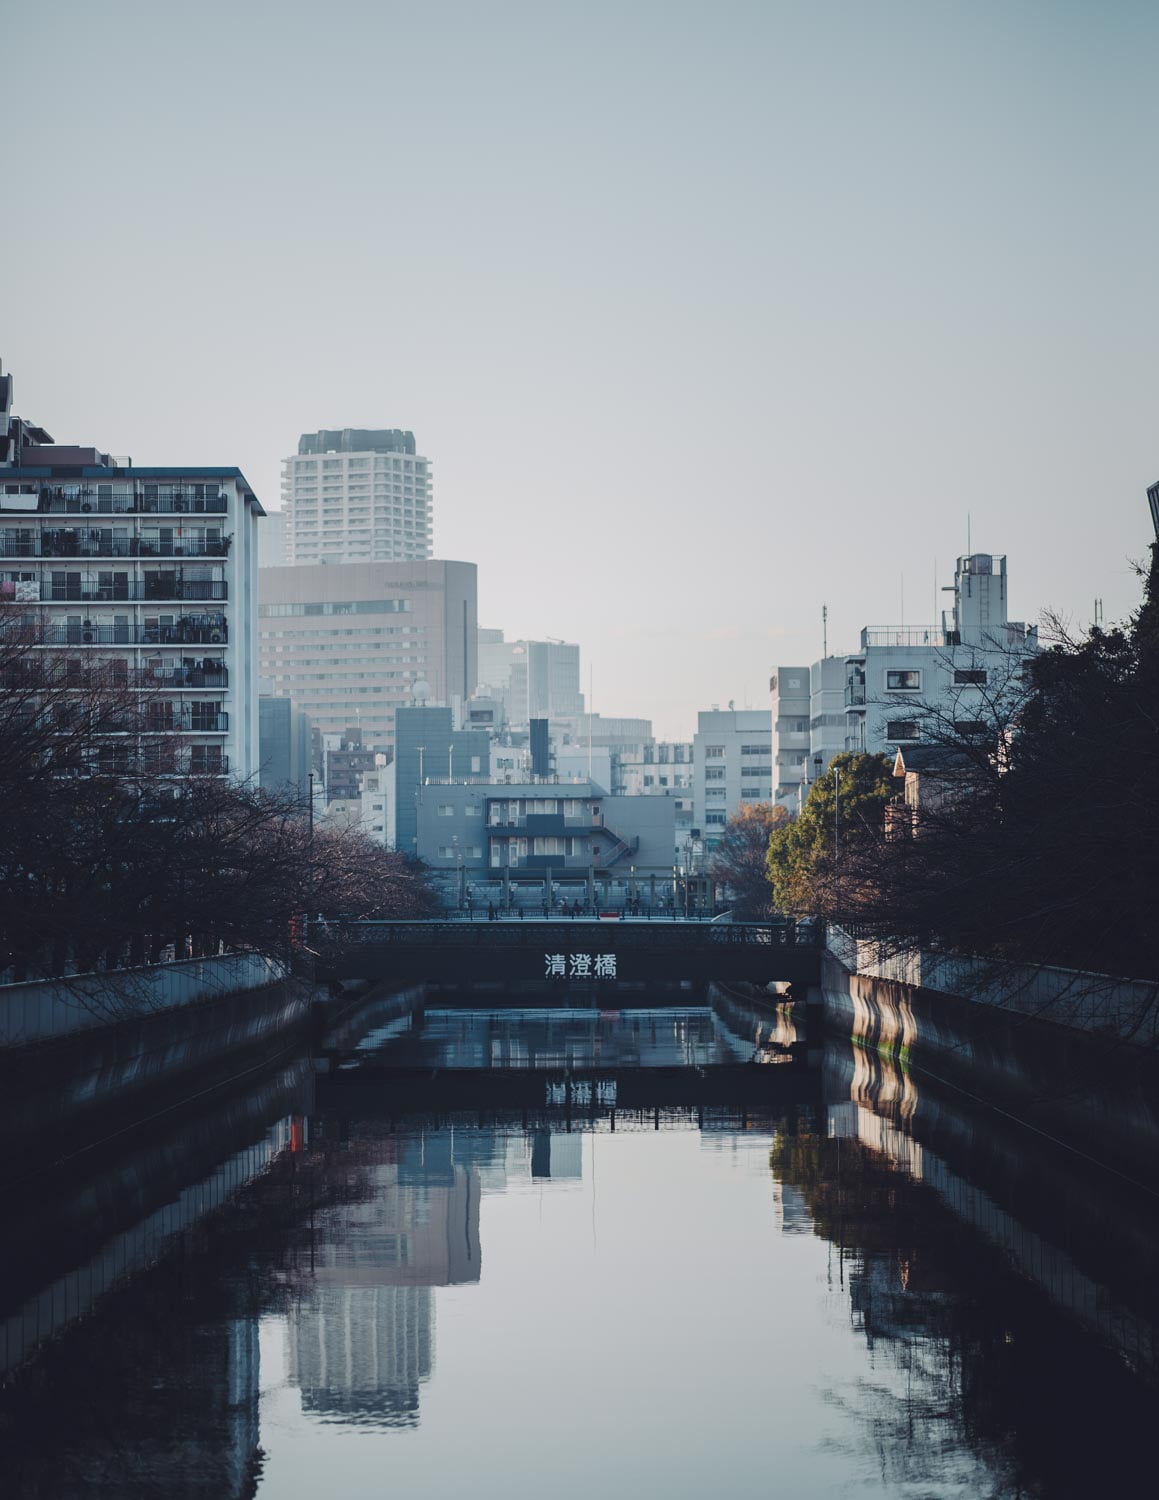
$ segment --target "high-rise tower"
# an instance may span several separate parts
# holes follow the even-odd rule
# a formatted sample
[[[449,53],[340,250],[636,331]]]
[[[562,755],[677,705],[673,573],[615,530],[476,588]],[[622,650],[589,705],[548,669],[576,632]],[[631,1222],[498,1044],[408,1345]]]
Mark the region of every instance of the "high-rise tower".
[[[429,460],[417,454],[413,432],[394,430],[343,429],[302,434],[297,453],[283,461],[282,495],[285,520],[285,560],[286,564],[425,560],[432,557],[431,480]]]

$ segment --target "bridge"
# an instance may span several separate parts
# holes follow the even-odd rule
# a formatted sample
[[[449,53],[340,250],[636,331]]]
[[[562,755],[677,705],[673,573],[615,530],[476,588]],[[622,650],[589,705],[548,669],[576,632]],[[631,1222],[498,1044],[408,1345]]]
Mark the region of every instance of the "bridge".
[[[678,981],[744,980],[763,985],[776,980],[801,986],[819,984],[820,946],[813,928],[789,921],[755,923],[547,917],[492,921],[353,921],[309,924],[307,944],[318,956],[319,973],[325,978],[436,984],[533,982],[559,987]]]

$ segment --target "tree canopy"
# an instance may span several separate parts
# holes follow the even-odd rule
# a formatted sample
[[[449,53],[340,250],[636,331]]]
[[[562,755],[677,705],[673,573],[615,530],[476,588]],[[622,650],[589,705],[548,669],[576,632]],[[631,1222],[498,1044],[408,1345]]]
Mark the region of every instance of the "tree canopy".
[[[892,766],[887,756],[847,752],[837,755],[823,775],[812,786],[803,809],[796,819],[773,832],[767,852],[767,873],[775,908],[790,915],[834,916],[843,863],[880,842],[885,808],[895,791],[891,778]]]
[[[306,811],[294,797],[270,797],[252,786],[193,772],[181,756],[181,737],[157,731],[155,690],[140,690],[120,663],[93,664],[44,649],[20,610],[0,606],[0,798],[0,971],[20,978],[227,949],[284,952],[295,915],[422,916],[438,904],[420,866],[353,831],[311,830]]]

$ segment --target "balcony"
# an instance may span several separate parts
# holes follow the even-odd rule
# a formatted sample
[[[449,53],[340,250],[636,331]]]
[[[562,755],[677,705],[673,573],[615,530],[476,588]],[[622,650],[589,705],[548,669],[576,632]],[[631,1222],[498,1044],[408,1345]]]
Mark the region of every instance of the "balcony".
[[[39,494],[37,510],[43,514],[226,514],[228,507],[228,497],[224,492],[204,493],[193,493],[193,489],[150,487],[129,493],[100,494],[93,486],[66,487],[53,486],[42,488]]]
[[[229,671],[223,666],[216,668],[182,666],[169,670],[137,669],[129,674],[128,680],[131,686],[147,689],[176,689],[225,690],[229,684]]]
[[[866,689],[864,684],[850,684],[845,687],[844,702],[846,708],[853,708],[864,707],[866,703]]]
[[[177,581],[170,575],[147,575],[143,578],[116,577],[110,582],[64,582],[42,578],[40,585],[40,601],[50,603],[70,603],[91,602],[102,603],[156,601],[222,602],[228,599],[228,586],[224,581],[214,580]]]
[[[53,623],[45,629],[40,643],[47,646],[114,646],[139,645],[178,646],[188,644],[224,644],[228,638],[225,621],[211,622],[183,619],[164,625],[141,624],[134,622],[79,622]]]
[[[183,558],[223,558],[229,554],[232,537],[194,535],[163,539],[158,536],[114,536],[111,530],[96,528],[47,528],[38,532],[29,528],[6,528],[0,531],[0,556],[11,558],[128,558],[136,557]]]
[[[228,600],[228,584],[223,580],[180,580],[169,574],[156,574],[146,573],[143,578],[144,592],[142,597],[146,600],[172,600],[210,602],[222,602]]]
[[[152,705],[146,715],[146,730],[150,733],[194,733],[198,734],[227,733],[229,728],[229,715],[224,709],[214,713],[194,710],[189,705]]]

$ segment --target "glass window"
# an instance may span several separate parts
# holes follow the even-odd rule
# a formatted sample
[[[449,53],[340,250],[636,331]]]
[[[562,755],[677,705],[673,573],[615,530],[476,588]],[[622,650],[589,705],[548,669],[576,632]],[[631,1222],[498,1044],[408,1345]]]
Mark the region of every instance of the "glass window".
[[[919,738],[919,725],[914,721],[891,721],[887,724],[886,735],[887,739],[891,741],[914,740]]]
[[[921,682],[921,674],[919,670],[904,669],[900,670],[887,670],[886,675],[886,688],[890,691],[915,691],[920,690]]]

